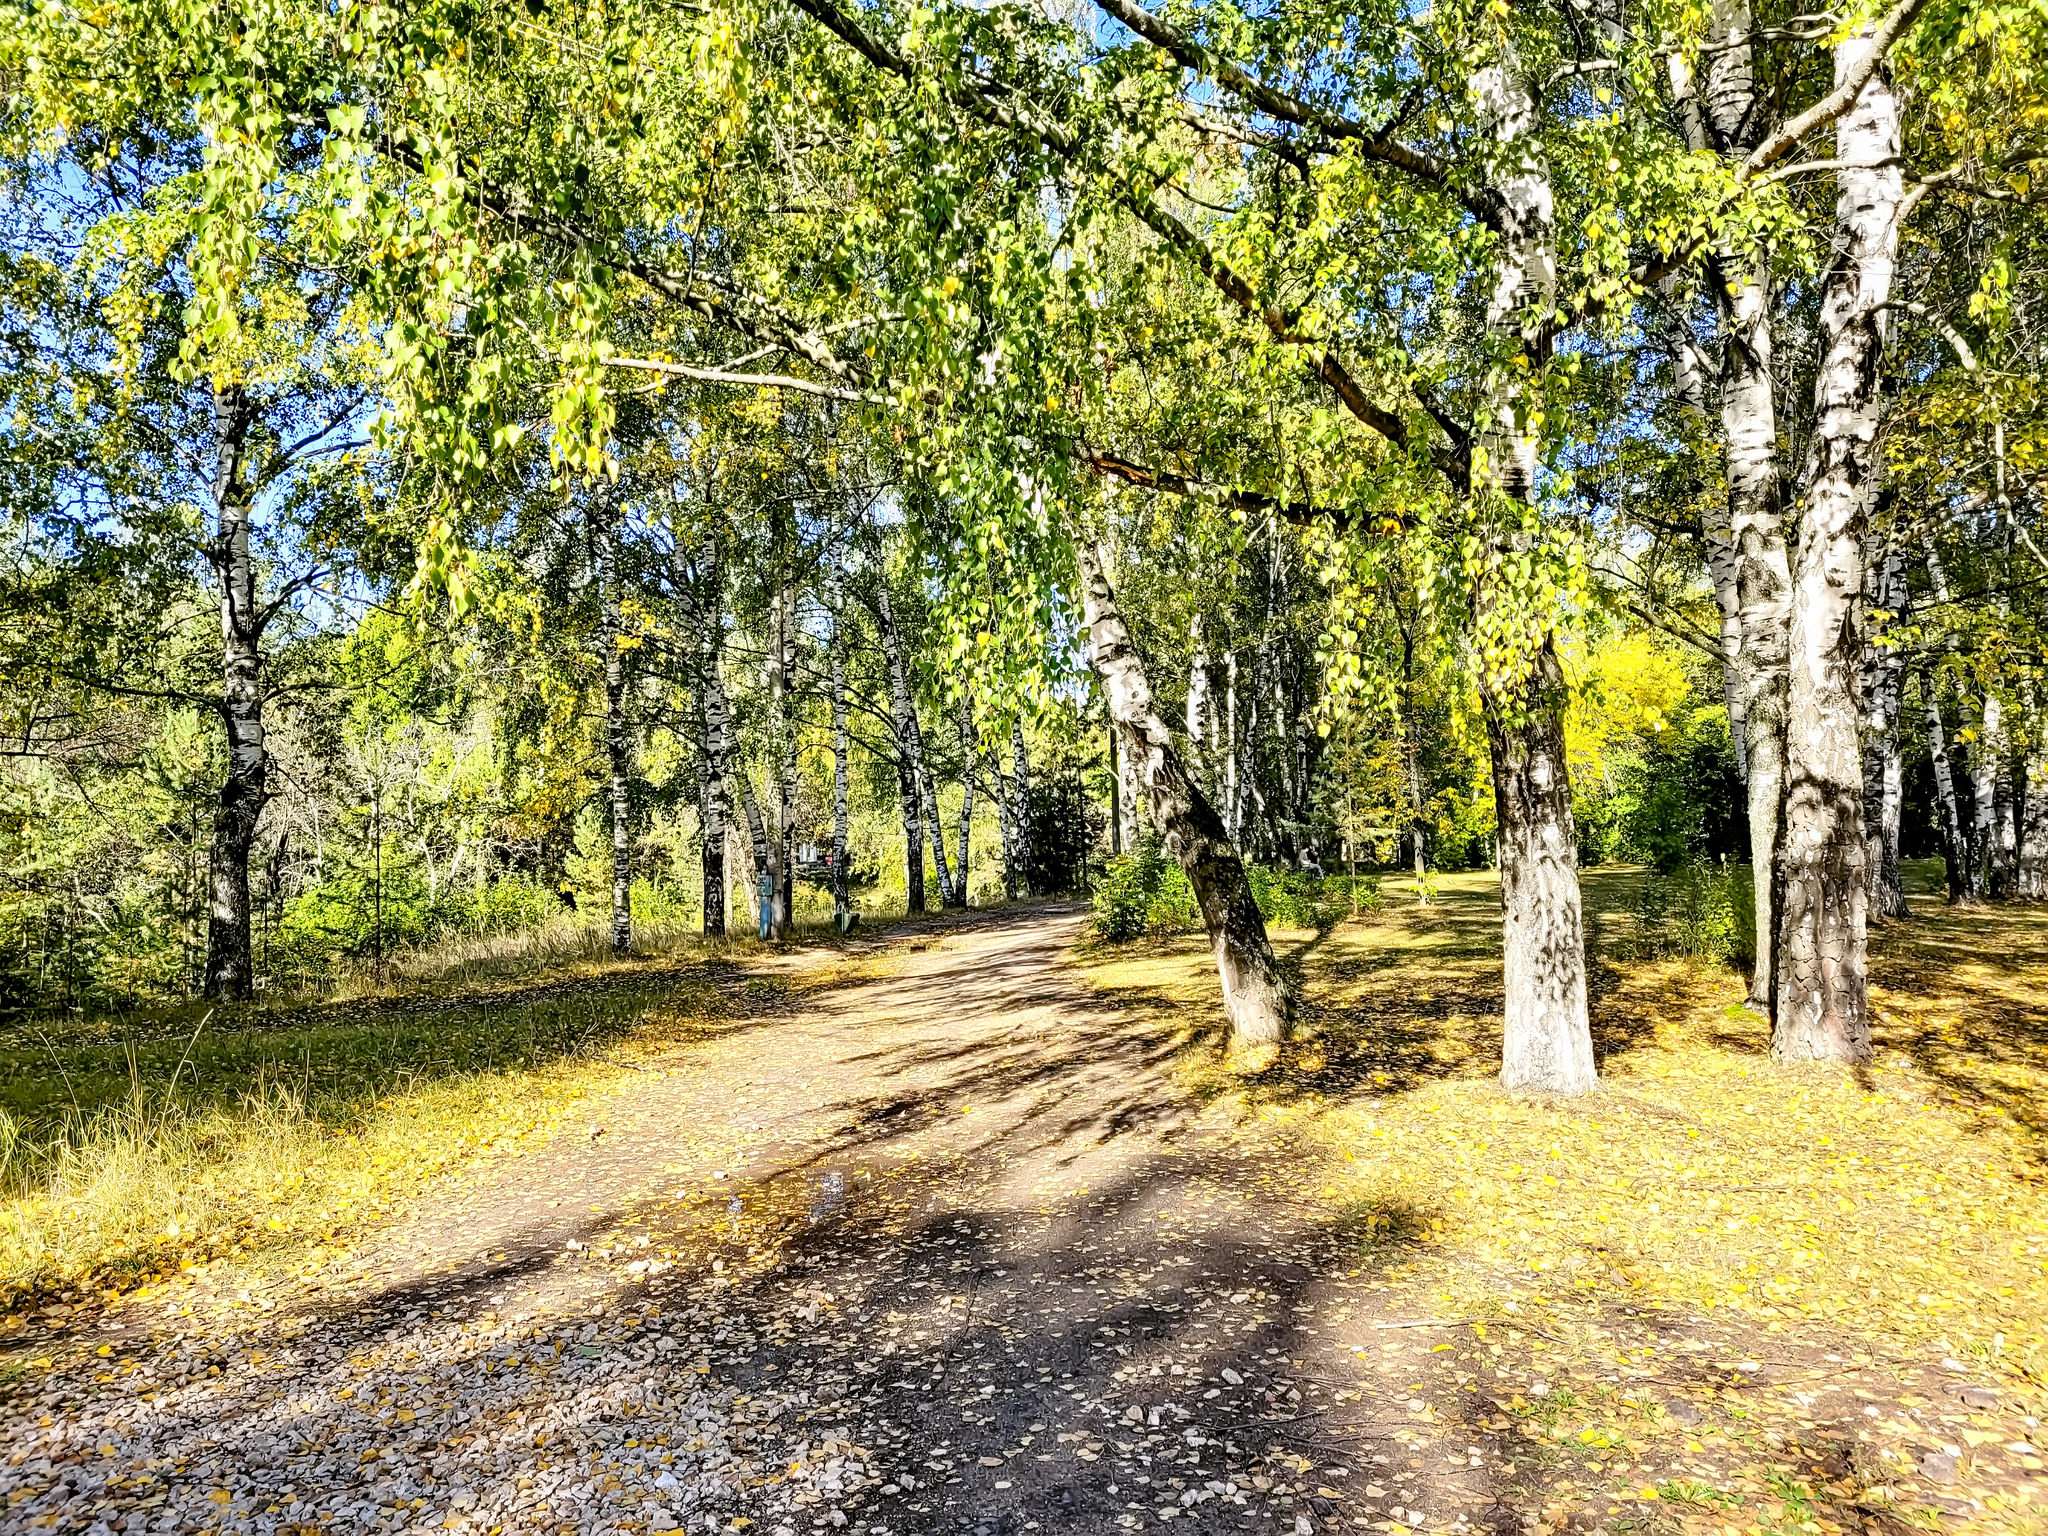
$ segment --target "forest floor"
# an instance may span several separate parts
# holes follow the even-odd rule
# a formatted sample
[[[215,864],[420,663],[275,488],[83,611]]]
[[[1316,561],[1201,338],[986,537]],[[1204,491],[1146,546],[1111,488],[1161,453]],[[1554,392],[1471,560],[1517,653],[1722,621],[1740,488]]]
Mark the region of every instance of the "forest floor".
[[[1864,1074],[1777,1071],[1732,974],[1682,961],[1595,963],[1603,1092],[1575,1103],[1510,1099],[1489,1082],[1499,983],[1491,882],[1447,877],[1437,906],[1386,910],[1280,946],[1305,979],[1307,1038],[1252,1080],[1221,1073],[1199,939],[1092,944],[1078,909],[999,912],[843,951],[762,952],[675,977],[692,1019],[619,1040],[615,1071],[550,1108],[548,1129],[459,1163],[408,1213],[320,1246],[228,1255],[100,1307],[53,1307],[7,1319],[0,1489],[9,1530],[980,1532],[1246,1531],[1783,1532],[2048,1529],[2039,1417],[2048,1407],[2048,1135],[2040,1091],[2048,1053],[2048,914],[1935,912],[1878,940],[1880,1059]],[[1625,927],[1626,876],[1589,874],[1597,954]]]

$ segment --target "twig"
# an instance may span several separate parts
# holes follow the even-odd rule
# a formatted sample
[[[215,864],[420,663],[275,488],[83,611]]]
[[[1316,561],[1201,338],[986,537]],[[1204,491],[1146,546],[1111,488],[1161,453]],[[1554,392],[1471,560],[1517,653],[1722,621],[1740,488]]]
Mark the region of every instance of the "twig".
[[[210,1007],[202,1017],[188,1043],[166,1091],[167,1096],[174,1091],[180,1074],[189,1060],[191,1052],[206,1024],[210,1019],[213,1011]]]

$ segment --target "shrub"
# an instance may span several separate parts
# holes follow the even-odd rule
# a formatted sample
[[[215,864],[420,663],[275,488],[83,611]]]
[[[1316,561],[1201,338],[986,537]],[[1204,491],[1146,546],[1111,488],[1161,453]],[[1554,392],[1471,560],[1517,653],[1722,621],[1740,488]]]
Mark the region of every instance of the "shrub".
[[[1753,902],[1749,901],[1748,869],[1692,861],[1665,875],[1649,874],[1632,903],[1636,926],[1628,947],[1635,958],[1687,957],[1717,963],[1748,963],[1753,946]]]
[[[1094,927],[1102,936],[1118,943],[1149,933],[1189,928],[1200,921],[1200,911],[1184,869],[1164,851],[1158,841],[1147,839],[1129,855],[1110,860],[1094,895]]]
[[[1148,932],[1178,931],[1199,925],[1200,909],[1184,870],[1157,843],[1148,840],[1129,856],[1111,860],[1095,894],[1095,929],[1106,938],[1120,942]],[[1269,924],[1325,932],[1352,911],[1354,885],[1358,910],[1374,910],[1381,904],[1378,877],[1370,875],[1319,877],[1310,872],[1249,863],[1247,874],[1258,909]]]

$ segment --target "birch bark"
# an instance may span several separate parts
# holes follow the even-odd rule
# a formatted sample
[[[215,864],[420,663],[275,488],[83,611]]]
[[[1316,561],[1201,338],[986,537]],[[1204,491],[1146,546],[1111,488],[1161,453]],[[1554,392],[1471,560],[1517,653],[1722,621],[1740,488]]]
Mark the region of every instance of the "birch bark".
[[[601,492],[591,509],[589,528],[599,604],[598,640],[605,702],[604,728],[611,849],[611,951],[616,956],[628,955],[632,948],[630,814],[631,746],[625,704],[626,687],[618,562],[617,529],[618,506],[608,493]]]
[[[907,663],[895,621],[885,572],[877,574],[877,612],[889,672],[900,798],[905,838],[908,911],[914,916],[925,911],[923,789],[926,778],[921,734],[910,693]],[[943,842],[937,849],[942,904],[947,898]],[[935,810],[931,820],[936,833],[937,821]]]
[[[1882,923],[1907,918],[1899,856],[1899,834],[1903,792],[1902,729],[1904,655],[1896,646],[1882,645],[1879,629],[1892,621],[1877,619],[1876,614],[1897,615],[1904,607],[1904,551],[1900,541],[1890,538],[1866,569],[1862,683],[1864,695],[1863,789],[1871,888],[1871,919]]]
[[[1125,627],[1100,553],[1085,544],[1079,556],[1083,603],[1091,659],[1102,682],[1127,771],[1141,788],[1156,832],[1187,873],[1198,902],[1221,981],[1225,1012],[1235,1048],[1258,1051],[1272,1049],[1285,1039],[1293,1005],[1291,992],[1279,971],[1245,871],[1217,812],[1189,777],[1168,728],[1156,713],[1143,665]]]
[[[209,857],[208,939],[202,986],[205,996],[224,1001],[250,1001],[254,993],[249,861],[269,785],[261,641],[264,621],[257,602],[257,572],[249,538],[254,496],[248,475],[247,440],[256,414],[243,389],[231,386],[214,392],[215,469],[211,488],[219,523],[211,554],[220,593],[223,686],[219,706],[227,743],[228,767],[217,799]]]
[[[702,824],[703,930],[707,936],[724,936],[728,930],[728,876],[726,850],[731,814],[730,713],[722,682],[722,565],[716,535],[707,529],[702,540],[695,582],[678,557],[673,581],[689,622],[696,628],[698,705],[702,721],[705,783]],[[685,545],[679,535],[674,541],[678,556]]]
[[[1877,454],[1881,373],[1903,195],[1897,101],[1882,65],[1871,73],[1851,110],[1837,125],[1838,196],[1834,250],[1821,290],[1820,362],[1815,389],[1815,421],[1795,568],[1787,713],[1784,827],[1779,866],[1782,896],[1773,1055],[1783,1061],[1862,1062],[1871,1056],[1867,990],[1868,877],[1858,730],[1855,599],[1861,588],[1864,521],[1881,466]],[[1864,65],[1875,42],[1867,25],[1835,47],[1837,81]]]
[[[1921,674],[1925,724],[1934,779],[1948,891],[1950,903],[1961,903],[1967,899],[1966,844],[1935,674],[1931,671]]]
[[[1015,797],[1012,810],[1012,820],[1016,841],[1019,883],[1025,896],[1039,895],[1034,877],[1035,862],[1031,836],[1031,805],[1032,795],[1029,759],[1022,721],[1020,717],[1013,721],[1012,742],[1012,783]]]
[[[2022,901],[2048,901],[2048,747],[2037,741],[2029,750],[2016,875],[2015,894]]]
[[[772,736],[771,769],[775,794],[772,817],[766,831],[767,869],[771,883],[770,936],[779,940],[788,934],[793,916],[797,756],[792,690],[795,656],[795,588],[789,548],[793,535],[787,524],[787,512],[778,512],[775,526],[776,584],[770,609],[765,664]]]
[[[1737,700],[1730,703],[1731,729],[1739,722],[1738,768],[1746,788],[1756,932],[1749,1003],[1762,1011],[1773,1006],[1777,932],[1775,873],[1784,783],[1784,748],[1791,579],[1784,524],[1783,483],[1771,365],[1774,339],[1766,252],[1713,251],[1706,265],[1720,330],[1720,407],[1727,514],[1703,520],[1718,607],[1722,610],[1724,663],[1732,653]],[[1755,89],[1753,18],[1748,0],[1713,0],[1704,84],[1695,84],[1680,55],[1672,54],[1672,87],[1689,144],[1731,160],[1740,160],[1763,139],[1774,115]],[[1731,594],[1736,623],[1728,624]]]
[[[835,926],[844,933],[850,906],[847,859],[850,825],[849,806],[850,762],[847,694],[845,667],[844,580],[839,558],[835,550],[829,570],[833,630],[830,643],[829,682],[831,694],[833,756],[834,760],[832,865],[831,873]]]
[[[1719,621],[1722,685],[1738,779],[1746,785],[1748,778],[1748,746],[1745,727],[1747,690],[1742,677],[1742,615],[1740,597],[1740,568],[1726,496],[1706,503],[1702,510],[1702,540]],[[1704,436],[1708,417],[1705,359],[1696,346],[1689,328],[1680,320],[1671,324],[1669,344],[1674,368],[1675,394],[1684,410]],[[1661,285],[1669,301],[1675,302],[1678,292],[1675,276]]]
[[[1520,680],[1486,679],[1482,684],[1499,829],[1504,959],[1503,1083],[1509,1090],[1578,1093],[1598,1085],[1590,1035],[1575,830],[1562,728],[1563,678],[1552,641],[1545,636]],[[1511,48],[1474,75],[1472,89],[1495,141],[1491,183],[1500,201],[1500,244],[1487,311],[1488,328],[1521,362],[1554,308],[1556,272],[1552,239],[1553,201],[1547,171],[1535,148],[1536,114],[1532,91]],[[1538,443],[1519,381],[1525,372],[1502,357],[1493,369],[1487,423],[1481,436],[1491,488],[1510,503],[1527,504],[1535,495]]]
[[[967,906],[972,821],[976,794],[976,756],[972,712],[964,689],[957,700],[956,723],[961,752],[962,807],[959,819],[956,870],[955,876],[960,906]]]

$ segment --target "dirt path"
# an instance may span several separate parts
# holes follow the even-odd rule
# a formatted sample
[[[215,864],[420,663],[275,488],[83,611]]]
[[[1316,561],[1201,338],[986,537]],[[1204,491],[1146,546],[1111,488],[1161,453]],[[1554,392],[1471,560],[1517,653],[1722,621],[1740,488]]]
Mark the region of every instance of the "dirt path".
[[[1089,993],[1061,960],[1082,919],[1047,912],[993,919],[918,944],[857,980],[819,983],[643,1073],[584,1126],[488,1172],[336,1271],[243,1302],[228,1315],[137,1317],[95,1370],[47,1378],[11,1425],[0,1485],[10,1530],[415,1530],[1114,1531],[1173,1521],[1191,1530],[1303,1531],[1354,1525],[1515,1527],[1489,1436],[1461,1425],[1430,1361],[1441,1329],[1385,1314],[1315,1194],[1307,1161],[1186,1097],[1164,1071],[1173,1041]]]

